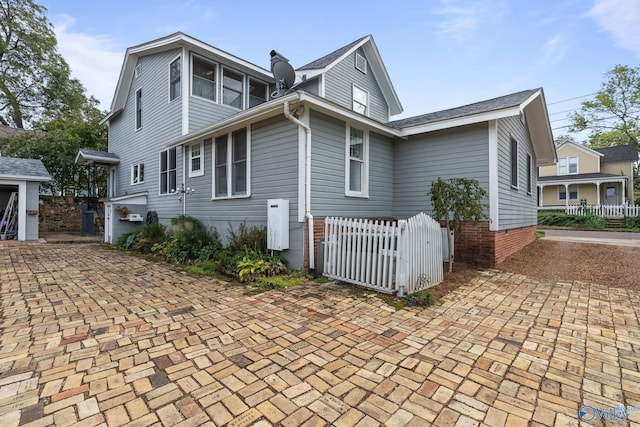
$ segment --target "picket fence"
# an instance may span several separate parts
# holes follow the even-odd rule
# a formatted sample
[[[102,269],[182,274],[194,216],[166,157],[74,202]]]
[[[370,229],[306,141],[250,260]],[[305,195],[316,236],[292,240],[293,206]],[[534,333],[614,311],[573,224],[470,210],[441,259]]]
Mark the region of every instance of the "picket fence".
[[[323,274],[329,278],[356,284],[382,292],[400,296],[436,285],[443,280],[443,235],[440,224],[427,215],[422,213],[407,220],[396,221],[375,221],[363,219],[342,218],[330,217],[325,219],[325,237]]]
[[[620,217],[618,218],[640,216],[640,206],[616,205],[589,205],[585,206],[567,206],[565,209],[566,213],[570,215],[581,215],[579,216],[594,215],[611,218]]]

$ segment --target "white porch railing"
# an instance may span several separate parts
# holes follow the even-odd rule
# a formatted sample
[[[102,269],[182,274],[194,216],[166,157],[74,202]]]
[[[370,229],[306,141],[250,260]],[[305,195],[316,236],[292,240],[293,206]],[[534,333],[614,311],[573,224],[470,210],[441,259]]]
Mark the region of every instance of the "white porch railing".
[[[640,206],[614,205],[593,205],[581,206],[570,206],[562,207],[564,206],[552,207],[542,207],[538,210],[564,210],[567,214],[572,215],[586,216],[587,215],[594,215],[606,217],[631,217],[640,216]]]
[[[439,223],[422,213],[405,221],[373,221],[362,219],[336,218],[325,218],[324,275],[330,278],[360,285],[385,293],[395,293],[399,296],[438,284],[443,280],[443,249],[442,234]]]

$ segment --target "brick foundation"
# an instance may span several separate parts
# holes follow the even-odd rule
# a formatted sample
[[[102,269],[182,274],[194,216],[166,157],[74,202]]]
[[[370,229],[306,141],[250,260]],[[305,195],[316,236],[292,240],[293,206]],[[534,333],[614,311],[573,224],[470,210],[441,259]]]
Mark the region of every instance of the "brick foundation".
[[[463,224],[461,232],[456,233],[454,246],[455,256],[455,261],[484,268],[493,268],[505,261],[507,257],[523,248],[535,240],[537,225],[506,230],[494,231],[489,231],[489,222],[482,222],[475,226],[469,223]],[[324,234],[324,217],[322,218],[314,218],[314,254],[316,251],[318,243]],[[307,221],[305,221],[304,232],[304,270],[309,269],[308,239],[307,241],[308,230]],[[316,254],[316,269],[317,267],[317,252]]]

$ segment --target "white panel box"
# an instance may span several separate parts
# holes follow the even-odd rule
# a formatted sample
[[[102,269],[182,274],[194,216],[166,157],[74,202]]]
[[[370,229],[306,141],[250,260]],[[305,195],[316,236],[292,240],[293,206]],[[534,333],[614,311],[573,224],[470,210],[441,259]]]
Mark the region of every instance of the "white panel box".
[[[283,199],[269,199],[267,209],[267,249],[274,250],[280,251],[289,249],[289,200]]]

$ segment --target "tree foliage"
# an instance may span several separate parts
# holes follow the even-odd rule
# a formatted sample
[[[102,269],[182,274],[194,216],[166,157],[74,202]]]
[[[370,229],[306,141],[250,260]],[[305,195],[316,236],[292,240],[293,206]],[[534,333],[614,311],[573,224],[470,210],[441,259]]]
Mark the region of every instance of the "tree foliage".
[[[30,0],[0,0],[0,124],[21,128],[31,128],[40,123],[64,116],[71,116],[86,110],[87,103],[97,105],[95,99],[87,99],[84,93],[84,89],[79,81],[70,77],[70,69],[63,57],[57,51],[57,41],[51,25],[45,15],[46,9]]]
[[[438,177],[437,181],[432,182],[430,193],[431,201],[433,208],[433,216],[437,219],[444,219],[448,230],[452,230],[461,231],[463,222],[470,222],[476,226],[480,220],[488,218],[484,212],[486,206],[481,203],[482,199],[487,195],[486,191],[480,186],[477,180],[465,178],[453,178],[445,181]],[[449,248],[453,248],[453,236],[448,232],[448,240]],[[449,272],[452,272],[453,256],[450,256],[449,265]]]
[[[640,137],[640,67],[633,67],[618,65],[604,75],[605,79],[595,97],[582,103],[580,111],[571,116],[572,124],[570,131],[574,132],[589,131],[589,147],[596,148],[633,144],[638,145]]]

